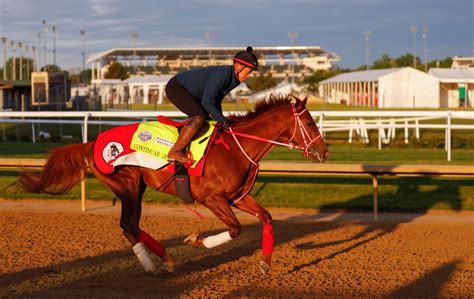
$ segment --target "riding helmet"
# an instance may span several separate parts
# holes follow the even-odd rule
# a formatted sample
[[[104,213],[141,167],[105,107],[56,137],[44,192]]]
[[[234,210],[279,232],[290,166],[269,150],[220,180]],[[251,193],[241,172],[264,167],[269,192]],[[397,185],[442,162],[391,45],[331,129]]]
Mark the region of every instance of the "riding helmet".
[[[258,60],[255,54],[253,54],[253,48],[249,45],[246,50],[247,51],[241,51],[236,54],[233,59],[234,62],[238,62],[252,68],[254,70],[258,70],[259,65]]]

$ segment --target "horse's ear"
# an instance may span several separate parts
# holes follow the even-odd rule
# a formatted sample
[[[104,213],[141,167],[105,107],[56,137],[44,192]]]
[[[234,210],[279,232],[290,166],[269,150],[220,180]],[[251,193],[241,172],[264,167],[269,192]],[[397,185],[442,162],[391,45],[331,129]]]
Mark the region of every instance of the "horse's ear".
[[[292,94],[290,94],[290,97],[294,99],[295,101],[295,107],[299,107],[300,106],[302,101],[297,97]]]
[[[296,106],[297,110],[301,110],[305,108],[308,98],[306,96],[302,101],[296,98],[297,99]]]

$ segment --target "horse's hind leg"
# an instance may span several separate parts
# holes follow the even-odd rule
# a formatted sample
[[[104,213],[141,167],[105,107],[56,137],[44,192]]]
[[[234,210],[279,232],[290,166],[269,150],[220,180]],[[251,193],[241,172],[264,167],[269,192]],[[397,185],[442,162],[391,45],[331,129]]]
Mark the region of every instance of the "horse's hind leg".
[[[238,209],[253,215],[259,218],[263,225],[262,253],[263,255],[262,261],[260,262],[259,267],[263,274],[266,274],[269,270],[271,262],[271,258],[274,247],[273,227],[273,223],[272,218],[269,212],[260,205],[251,195],[246,195],[242,200],[238,201],[235,205]]]
[[[201,239],[197,234],[193,234],[187,237],[183,242],[196,246],[203,246],[207,248],[212,248],[226,243],[235,238],[240,234],[241,230],[241,225],[228,203],[226,197],[212,196],[207,199],[203,204],[212,211],[217,218],[218,218],[228,226],[228,231],[219,234],[206,237]]]
[[[93,170],[94,173],[99,180],[110,188],[121,201],[121,212],[120,225],[126,238],[129,240],[137,257],[144,267],[146,272],[153,273],[157,271],[148,254],[148,248],[162,259],[164,265],[169,272],[174,271],[174,265],[172,260],[162,245],[146,232],[140,229],[141,208],[142,198],[146,187],[141,174],[138,168],[122,168],[119,172],[111,176],[104,175]]]

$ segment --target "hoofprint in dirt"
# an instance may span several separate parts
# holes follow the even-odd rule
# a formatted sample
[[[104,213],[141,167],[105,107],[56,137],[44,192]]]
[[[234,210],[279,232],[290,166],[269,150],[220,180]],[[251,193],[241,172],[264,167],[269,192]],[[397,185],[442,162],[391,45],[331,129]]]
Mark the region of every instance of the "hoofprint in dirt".
[[[205,236],[224,231],[225,227],[215,218],[202,209],[207,218],[199,219],[178,206],[144,205],[142,225],[167,247],[176,260],[176,272],[153,276],[146,274],[129,247],[118,226],[120,207],[112,207],[106,202],[88,202],[89,211],[80,213],[80,203],[75,201],[0,200],[0,296],[71,297],[121,296],[128,297],[174,297],[181,296],[204,297],[208,296],[253,297],[293,296],[304,297],[338,296],[453,297],[469,297],[474,295],[474,217],[473,212],[414,214],[381,214],[378,222],[373,221],[371,213],[318,213],[310,210],[270,209],[275,218],[276,248],[272,269],[267,276],[261,276],[256,263],[260,256],[261,224],[245,214],[237,214],[244,226],[242,235],[228,244],[212,249],[190,247],[182,243],[183,238],[193,231]]]

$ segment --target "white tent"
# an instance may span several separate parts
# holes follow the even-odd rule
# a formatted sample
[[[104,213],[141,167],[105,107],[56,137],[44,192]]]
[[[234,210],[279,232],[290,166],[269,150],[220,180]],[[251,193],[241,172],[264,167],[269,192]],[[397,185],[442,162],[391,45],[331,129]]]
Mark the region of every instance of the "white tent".
[[[474,94],[474,68],[464,69],[430,68],[429,74],[439,79],[440,83],[440,97],[441,107],[459,107],[460,105],[473,106]]]
[[[435,77],[410,67],[404,68],[396,68],[377,70],[373,70],[354,72],[341,74],[320,82],[320,94],[328,103],[345,103],[350,105],[354,105],[385,108],[440,108],[439,93],[439,80]]]

